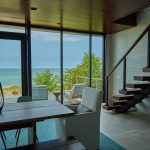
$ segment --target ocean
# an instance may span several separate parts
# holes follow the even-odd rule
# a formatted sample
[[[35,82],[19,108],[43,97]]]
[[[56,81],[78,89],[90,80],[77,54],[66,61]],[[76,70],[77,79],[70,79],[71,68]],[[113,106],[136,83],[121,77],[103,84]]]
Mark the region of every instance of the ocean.
[[[1,82],[3,86],[10,86],[17,85],[21,85],[21,69],[17,68],[0,68],[0,82]],[[60,75],[60,68],[33,68],[32,71],[32,77],[36,76],[37,73],[45,70],[49,70],[55,74],[56,75]],[[64,74],[66,71],[70,68],[64,68]]]

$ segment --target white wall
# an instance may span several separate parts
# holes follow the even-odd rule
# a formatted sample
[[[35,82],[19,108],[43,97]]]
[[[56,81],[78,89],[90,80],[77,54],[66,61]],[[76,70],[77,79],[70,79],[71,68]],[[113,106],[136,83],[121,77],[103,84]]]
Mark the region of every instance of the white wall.
[[[137,26],[133,28],[123,31],[113,34],[111,34],[107,35],[107,39],[106,58],[106,65],[107,65],[106,69],[107,73],[120,59],[126,52],[138,37],[150,23],[150,8],[148,8],[138,13],[137,21]],[[147,64],[147,33],[140,42],[127,57],[127,81],[128,83],[135,82],[133,83],[138,82],[133,80],[133,76],[136,75],[150,75],[150,73],[143,73],[142,70]],[[109,82],[109,98],[111,99],[113,94],[114,95],[115,95],[119,93],[119,89],[122,89],[123,71],[122,66],[123,68],[123,62],[110,77]],[[150,108],[150,99],[149,101],[149,107],[148,105],[144,106],[144,110],[146,109],[145,106],[146,107]],[[148,100],[144,100],[144,101],[146,105]],[[143,108],[142,106],[138,106],[138,108],[142,107]],[[144,112],[143,109],[142,112]]]

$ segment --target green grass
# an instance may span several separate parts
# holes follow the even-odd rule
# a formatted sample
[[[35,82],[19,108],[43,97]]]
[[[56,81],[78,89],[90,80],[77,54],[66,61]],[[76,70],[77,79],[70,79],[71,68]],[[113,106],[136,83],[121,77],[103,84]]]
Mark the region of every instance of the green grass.
[[[18,95],[20,95],[22,92],[21,86],[18,86],[17,85],[13,86],[3,87],[4,95],[5,96]]]

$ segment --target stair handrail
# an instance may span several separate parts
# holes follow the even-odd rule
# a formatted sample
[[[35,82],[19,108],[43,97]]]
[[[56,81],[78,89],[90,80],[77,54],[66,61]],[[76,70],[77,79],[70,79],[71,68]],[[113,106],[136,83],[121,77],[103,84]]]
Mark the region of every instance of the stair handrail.
[[[150,28],[150,23],[146,28],[140,35],[128,50],[124,55],[117,63],[107,74],[105,78],[106,80],[114,71],[121,63],[127,56],[132,50],[139,42],[144,36],[148,31]]]

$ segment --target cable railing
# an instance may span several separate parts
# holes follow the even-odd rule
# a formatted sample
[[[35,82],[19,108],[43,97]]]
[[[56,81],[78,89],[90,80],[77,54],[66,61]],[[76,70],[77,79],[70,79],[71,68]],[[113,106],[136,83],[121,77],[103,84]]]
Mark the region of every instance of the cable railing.
[[[146,28],[140,35],[136,40],[131,46],[128,50],[124,55],[116,64],[107,74],[105,78],[106,88],[106,96],[105,98],[107,106],[108,104],[108,82],[109,82],[108,80],[111,75],[118,67],[118,65],[119,67],[122,62],[123,64],[123,90],[126,90],[126,78],[127,74],[126,69],[127,65],[126,67],[127,61],[127,57],[135,47],[141,40],[146,34],[147,32],[148,34],[148,46],[147,57],[148,55],[147,60],[147,67],[150,67],[150,26],[149,24]]]

